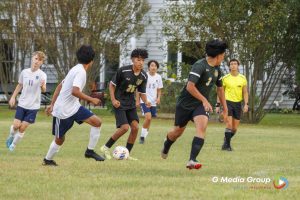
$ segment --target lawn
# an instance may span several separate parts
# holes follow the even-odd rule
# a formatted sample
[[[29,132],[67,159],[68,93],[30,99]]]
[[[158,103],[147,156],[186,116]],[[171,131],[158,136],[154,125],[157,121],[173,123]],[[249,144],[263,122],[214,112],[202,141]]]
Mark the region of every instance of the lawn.
[[[300,187],[300,159],[299,155],[300,143],[300,115],[288,115],[270,114],[258,125],[241,124],[238,134],[232,141],[234,152],[224,152],[220,150],[223,138],[224,125],[216,122],[210,122],[204,146],[198,158],[204,166],[199,170],[189,170],[185,168],[194,131],[193,123],[190,123],[182,137],[175,143],[170,151],[168,159],[163,161],[160,157],[160,152],[166,132],[172,127],[173,121],[166,119],[154,119],[147,141],[144,145],[136,143],[132,151],[132,156],[137,157],[139,161],[123,161],[111,160],[100,162],[85,158],[84,153],[89,139],[89,125],[75,125],[68,134],[65,143],[55,158],[59,167],[48,167],[42,166],[42,160],[46,153],[52,139],[51,130],[51,119],[42,112],[38,114],[37,122],[28,129],[24,138],[16,148],[14,152],[9,152],[4,145],[15,111],[8,110],[4,107],[0,107],[0,199],[114,199],[165,199],[282,199],[299,199]],[[95,111],[103,120],[101,135],[96,151],[106,142],[115,129],[115,123],[113,115],[103,110]],[[286,189],[279,190],[274,188],[272,182],[277,175],[287,178],[289,184]],[[128,133],[114,145],[125,145]],[[215,183],[211,180],[215,177],[219,180]],[[261,182],[265,180],[272,180],[266,184]],[[255,178],[255,182],[250,182]]]

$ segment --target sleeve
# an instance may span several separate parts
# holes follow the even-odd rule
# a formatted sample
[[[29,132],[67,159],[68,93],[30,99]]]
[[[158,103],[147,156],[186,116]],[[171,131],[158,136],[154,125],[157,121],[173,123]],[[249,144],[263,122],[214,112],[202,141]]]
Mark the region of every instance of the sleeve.
[[[194,83],[197,83],[205,69],[202,65],[196,64],[195,63],[192,67],[192,68],[189,74],[188,81],[190,81]]]
[[[216,83],[217,88],[218,87],[222,87],[223,86],[223,82],[222,78],[223,74],[220,68],[218,68],[218,75]]]
[[[19,84],[23,84],[23,79],[24,69],[20,74],[18,82]]]
[[[79,87],[80,89],[80,91],[82,91],[84,86],[85,86],[86,80],[86,74],[84,73],[77,73],[75,77],[74,76],[73,85],[75,87]]]
[[[143,81],[137,88],[138,92],[145,94],[146,94],[146,87],[148,78],[147,74],[146,77]]]
[[[121,72],[122,74],[121,70],[123,69],[119,68],[116,73],[113,77],[111,81],[111,83],[115,86],[119,85],[121,81]]]
[[[46,85],[47,83],[47,74],[45,73],[43,73],[42,80],[46,81],[45,82]]]
[[[159,78],[158,87],[159,89],[163,88],[163,85],[162,78],[159,74]]]

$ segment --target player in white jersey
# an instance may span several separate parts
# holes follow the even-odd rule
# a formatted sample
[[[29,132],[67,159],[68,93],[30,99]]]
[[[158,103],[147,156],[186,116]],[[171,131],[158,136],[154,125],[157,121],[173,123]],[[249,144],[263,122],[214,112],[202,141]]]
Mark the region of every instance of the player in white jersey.
[[[161,93],[161,89],[163,88],[162,78],[161,77],[157,72],[157,71],[159,67],[159,63],[155,60],[150,60],[148,63],[148,73],[147,71],[148,78],[146,87],[146,91],[147,99],[151,102],[151,106],[149,109],[145,104],[140,98],[140,96],[138,92],[136,95],[136,100],[137,106],[141,106],[141,109],[145,118],[143,125],[139,142],[140,144],[144,144],[144,142],[149,132],[150,125],[151,123],[152,117],[157,117],[157,110],[156,108],[157,104],[160,104]]]
[[[14,121],[10,128],[10,132],[8,137],[6,141],[6,147],[12,152],[23,137],[28,126],[35,122],[36,115],[40,107],[41,97],[41,92],[46,92],[46,84],[47,76],[40,68],[44,61],[46,57],[44,53],[40,51],[37,51],[32,54],[31,63],[31,67],[23,70],[22,71],[19,77],[18,84],[15,89],[10,99],[9,104],[12,107],[14,107],[16,103],[16,98],[20,91],[22,90],[20,98],[19,98]]]
[[[85,152],[85,157],[94,159],[97,161],[104,161],[104,158],[98,155],[94,150],[98,142],[100,135],[101,120],[90,111],[80,104],[79,99],[87,101],[97,106],[101,101],[97,98],[93,98],[83,93],[82,91],[86,84],[86,71],[92,66],[95,53],[92,47],[88,45],[82,45],[78,50],[76,54],[78,62],[79,63],[70,70],[65,78],[57,87],[53,95],[51,105],[47,109],[47,113],[53,115],[52,129],[52,133],[55,137],[50,146],[48,152],[43,161],[43,165],[56,166],[57,165],[53,158],[65,140],[65,135],[75,122],[79,124],[85,122],[91,125],[90,137],[87,149]]]

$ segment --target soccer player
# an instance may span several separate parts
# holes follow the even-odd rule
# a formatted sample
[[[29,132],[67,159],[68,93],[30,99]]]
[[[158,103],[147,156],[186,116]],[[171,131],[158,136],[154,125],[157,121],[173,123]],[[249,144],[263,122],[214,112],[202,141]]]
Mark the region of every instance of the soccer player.
[[[217,39],[206,43],[206,51],[207,57],[199,60],[193,65],[188,78],[188,82],[181,92],[177,100],[175,115],[175,126],[167,135],[161,153],[161,157],[166,160],[171,146],[183,133],[187,124],[190,120],[194,121],[196,132],[192,142],[191,150],[189,160],[187,163],[186,167],[190,169],[198,169],[202,166],[196,159],[204,143],[205,134],[208,122],[209,112],[212,112],[212,107],[208,100],[211,89],[215,84],[217,87],[217,93],[224,108],[223,113],[226,119],[227,112],[227,108],[224,95],[224,91],[222,86],[221,73],[219,66],[224,59],[225,51],[227,47],[226,43]]]
[[[161,90],[163,87],[162,79],[160,75],[157,72],[157,71],[159,67],[159,63],[155,60],[150,60],[148,63],[148,70],[147,74],[148,78],[146,87],[146,91],[147,99],[151,102],[151,106],[149,109],[145,104],[140,98],[139,92],[138,94],[137,92],[136,98],[137,106],[141,106],[141,109],[145,117],[145,118],[141,132],[141,134],[139,142],[140,144],[144,144],[144,142],[149,132],[149,128],[151,123],[152,117],[157,117],[157,112],[156,105],[161,103],[160,102],[161,94]]]
[[[37,51],[32,54],[31,63],[31,67],[23,70],[22,71],[19,77],[18,83],[8,104],[12,107],[16,104],[16,97],[22,89],[21,95],[18,101],[18,105],[16,109],[15,118],[12,126],[11,124],[9,135],[6,141],[6,146],[10,151],[14,151],[15,147],[21,140],[24,136],[25,132],[29,125],[34,123],[38,111],[40,107],[41,99],[41,92],[46,92],[46,84],[47,76],[40,68],[44,61],[46,57],[44,53],[40,51]]]
[[[137,114],[135,97],[135,93],[136,89],[140,94],[141,98],[145,103],[147,107],[151,107],[151,103],[147,100],[146,92],[147,74],[143,69],[144,61],[148,56],[148,52],[144,49],[134,49],[131,54],[132,65],[125,66],[118,69],[115,75],[112,79],[109,86],[110,95],[115,114],[117,131],[116,129],[115,133],[109,139],[106,144],[101,147],[100,150],[104,155],[106,159],[111,159],[110,151],[109,150],[119,138],[123,135],[130,129],[130,133],[127,142],[126,147],[130,153],[132,149],[138,133],[138,129],[139,119]],[[127,158],[130,160],[138,160],[130,156]]]
[[[96,145],[100,136],[101,120],[90,111],[80,104],[79,99],[87,101],[97,106],[100,102],[99,99],[90,97],[82,92],[82,91],[86,84],[86,71],[92,66],[95,53],[93,49],[90,45],[83,45],[77,50],[76,55],[78,62],[68,73],[64,80],[58,85],[55,91],[50,105],[47,109],[47,113],[53,115],[52,130],[52,134],[54,135],[54,139],[50,145],[48,152],[43,161],[43,165],[56,166],[57,165],[53,158],[65,141],[65,135],[69,129],[73,126],[74,122],[80,124],[84,122],[91,125],[89,142],[85,154],[85,158],[92,158],[98,161],[104,161],[104,159],[94,151]]]
[[[230,73],[226,75],[222,78],[223,85],[225,93],[225,97],[228,109],[228,117],[226,123],[224,142],[222,146],[222,150],[232,151],[231,143],[231,139],[236,133],[238,126],[240,122],[241,114],[243,111],[244,113],[248,112],[248,99],[247,82],[246,77],[240,74],[238,69],[239,65],[239,61],[236,59],[232,59],[229,61]],[[219,112],[220,106],[219,100],[217,98],[216,112]],[[242,101],[244,101],[244,105],[242,109]]]

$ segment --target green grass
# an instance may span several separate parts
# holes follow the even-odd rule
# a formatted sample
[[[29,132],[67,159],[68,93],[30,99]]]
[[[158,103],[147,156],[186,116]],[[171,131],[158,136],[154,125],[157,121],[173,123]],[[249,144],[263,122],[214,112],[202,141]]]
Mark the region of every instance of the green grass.
[[[40,112],[36,123],[29,127],[24,138],[16,148],[14,152],[8,152],[4,145],[8,130],[15,112],[8,110],[4,107],[0,107],[0,199],[153,199],[296,199],[300,191],[300,161],[299,152],[300,146],[299,121],[299,115],[269,115],[258,125],[252,125],[242,124],[239,129],[238,134],[233,140],[233,146],[235,151],[231,152],[220,151],[223,135],[224,125],[217,123],[209,123],[205,144],[198,158],[203,164],[203,168],[199,170],[186,170],[185,165],[189,156],[191,140],[195,131],[191,122],[183,135],[173,146],[167,160],[160,159],[160,152],[163,140],[167,131],[172,127],[173,120],[157,119],[153,121],[150,133],[145,145],[135,144],[131,155],[140,159],[136,161],[119,161],[113,160],[98,162],[84,158],[83,154],[87,146],[89,135],[89,125],[75,125],[67,135],[66,141],[55,159],[59,166],[58,168],[41,166],[42,160],[46,153],[52,139],[51,130],[51,118]],[[211,179],[216,176],[233,178],[238,177],[273,178],[278,175],[286,177],[290,183],[286,190],[275,190],[271,183],[266,184],[256,183],[213,183]],[[100,140],[96,150],[107,141],[115,129],[114,118],[109,112],[97,109],[96,113],[103,119],[103,125]],[[125,145],[128,133],[118,141],[115,145]]]

